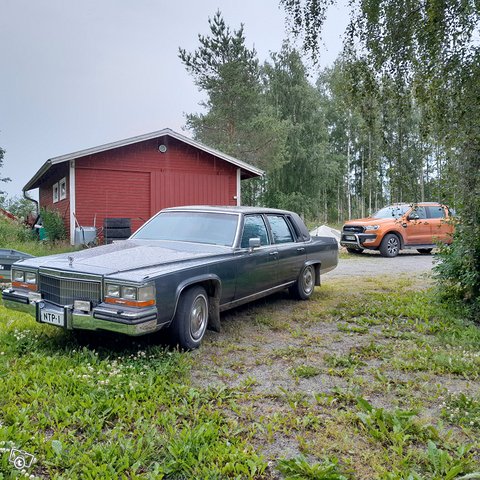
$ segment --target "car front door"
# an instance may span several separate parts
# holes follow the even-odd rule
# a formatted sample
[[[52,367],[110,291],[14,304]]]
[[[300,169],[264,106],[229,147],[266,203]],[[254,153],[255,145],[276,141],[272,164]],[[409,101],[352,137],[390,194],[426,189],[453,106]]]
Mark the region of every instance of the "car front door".
[[[269,214],[267,217],[274,245],[276,248],[278,263],[276,277],[277,286],[296,280],[306,260],[306,250],[302,242],[297,242],[295,233],[292,225],[286,216],[279,214]]]
[[[271,243],[270,239],[263,215],[257,214],[251,214],[244,217],[242,234],[239,247],[236,253],[236,264],[237,276],[235,296],[236,300],[243,298],[268,290],[276,285],[276,276],[278,260],[277,247]],[[260,246],[250,251],[249,246],[249,240],[252,238],[260,238]]]

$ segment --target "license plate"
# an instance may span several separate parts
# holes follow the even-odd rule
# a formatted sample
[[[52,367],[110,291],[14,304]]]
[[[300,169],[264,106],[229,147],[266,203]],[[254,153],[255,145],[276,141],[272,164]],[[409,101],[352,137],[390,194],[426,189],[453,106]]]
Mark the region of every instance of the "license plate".
[[[43,309],[44,310],[40,310],[40,320],[41,322],[63,327],[64,325],[64,314]]]
[[[356,241],[356,237],[354,236],[345,236],[345,239],[351,241]]]

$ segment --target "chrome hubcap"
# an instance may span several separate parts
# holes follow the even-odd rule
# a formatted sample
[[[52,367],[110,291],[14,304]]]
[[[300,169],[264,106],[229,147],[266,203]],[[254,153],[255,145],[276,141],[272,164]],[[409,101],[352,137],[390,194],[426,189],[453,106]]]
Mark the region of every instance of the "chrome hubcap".
[[[190,330],[192,338],[195,340],[201,339],[207,326],[208,314],[208,309],[207,302],[206,298],[202,295],[198,295],[195,299],[193,303],[190,315]]]
[[[303,273],[303,289],[306,294],[310,294],[313,291],[314,287],[314,278],[313,269],[311,266],[307,266],[309,267],[306,267]]]

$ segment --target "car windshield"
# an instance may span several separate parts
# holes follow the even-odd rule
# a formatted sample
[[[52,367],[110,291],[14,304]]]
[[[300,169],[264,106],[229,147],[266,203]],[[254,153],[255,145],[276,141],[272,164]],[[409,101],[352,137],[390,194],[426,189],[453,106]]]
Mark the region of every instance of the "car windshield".
[[[408,205],[394,205],[392,206],[384,207],[371,216],[374,218],[398,218],[405,214],[411,207]]]
[[[227,246],[232,246],[234,241],[238,220],[238,215],[208,212],[180,212],[165,212],[158,215],[138,230],[131,238],[150,240],[165,240],[189,242]]]

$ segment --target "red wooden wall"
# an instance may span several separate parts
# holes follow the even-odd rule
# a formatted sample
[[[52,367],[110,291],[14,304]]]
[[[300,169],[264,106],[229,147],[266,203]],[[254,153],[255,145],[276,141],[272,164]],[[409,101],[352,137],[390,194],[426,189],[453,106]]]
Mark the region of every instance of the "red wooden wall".
[[[92,225],[96,215],[96,226],[102,226],[104,217],[127,217],[132,219],[132,231],[134,231],[156,212],[166,207],[192,204],[201,205],[236,205],[236,175],[237,167],[209,154],[169,137],[155,139],[111,150],[80,158],[75,161],[76,215],[81,225],[88,226]],[[160,153],[157,148],[161,144],[167,145],[166,153]]]

